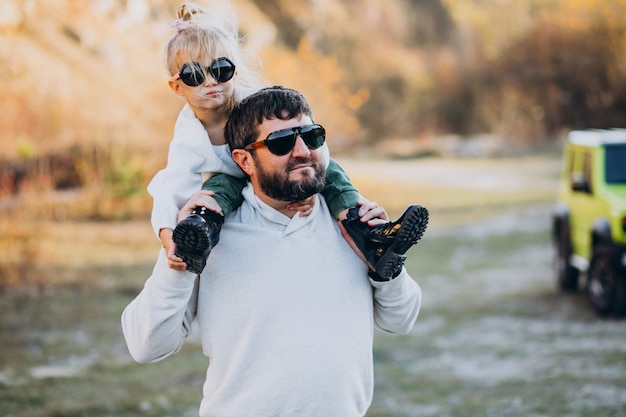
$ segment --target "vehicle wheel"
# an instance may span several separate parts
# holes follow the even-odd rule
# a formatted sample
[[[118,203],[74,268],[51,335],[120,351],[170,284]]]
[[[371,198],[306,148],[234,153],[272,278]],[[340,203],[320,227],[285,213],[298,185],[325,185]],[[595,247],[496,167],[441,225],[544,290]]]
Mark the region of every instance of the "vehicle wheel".
[[[588,297],[592,306],[599,314],[606,315],[610,314],[618,316],[623,316],[626,312],[626,278],[618,261],[615,251],[609,246],[603,245],[595,249],[593,255],[588,273],[587,292]]]
[[[559,288],[568,291],[575,291],[578,289],[579,273],[578,269],[572,266],[569,261],[572,254],[572,250],[569,231],[569,227],[563,224],[561,224],[555,240],[555,249],[554,268]]]

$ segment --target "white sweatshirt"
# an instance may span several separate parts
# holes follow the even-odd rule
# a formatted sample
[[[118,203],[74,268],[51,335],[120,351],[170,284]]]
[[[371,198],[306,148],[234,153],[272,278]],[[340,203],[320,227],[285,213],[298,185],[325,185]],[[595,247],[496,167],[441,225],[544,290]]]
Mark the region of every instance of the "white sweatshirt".
[[[245,176],[233,159],[228,145],[212,145],[205,128],[187,103],[180,112],[175,125],[173,138],[169,147],[167,166],[156,174],[148,186],[148,192],[154,199],[151,219],[153,228],[158,238],[160,229],[165,228],[174,228],[177,223],[177,217],[180,209],[188,201],[192,194],[201,190],[203,182],[207,177],[202,174],[215,173],[223,173],[240,178]]]
[[[320,194],[309,217],[294,216],[290,219],[257,199],[250,185],[244,190],[244,204],[225,221],[219,243],[213,250],[200,279],[188,272],[176,272],[168,268],[165,254],[162,250],[152,275],[139,295],[125,310],[122,316],[122,326],[130,353],[139,362],[158,361],[178,351],[191,328],[192,319],[197,319],[204,354],[210,359],[199,417],[219,416],[224,417],[351,417],[364,416],[371,402],[373,389],[373,365],[372,348],[374,327],[393,333],[407,333],[412,327],[421,305],[421,289],[405,270],[391,282],[378,283],[368,279],[366,266],[346,243]]]

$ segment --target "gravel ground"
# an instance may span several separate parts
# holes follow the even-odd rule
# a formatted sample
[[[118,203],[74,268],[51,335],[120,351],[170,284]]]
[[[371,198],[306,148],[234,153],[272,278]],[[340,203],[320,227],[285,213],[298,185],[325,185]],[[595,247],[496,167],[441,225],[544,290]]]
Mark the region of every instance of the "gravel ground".
[[[407,266],[424,292],[423,308],[412,332],[404,337],[377,334],[375,346],[376,396],[367,417],[626,417],[626,321],[598,317],[591,310],[582,292],[567,295],[557,291],[551,268],[552,250],[549,235],[549,221],[559,164],[553,157],[491,161],[408,161],[378,162],[340,161],[366,195],[409,193],[396,206],[400,208],[418,194],[428,205],[433,220],[422,241],[410,251]],[[15,291],[0,297],[0,347],[0,417],[66,417],[195,416],[206,362],[194,336],[178,355],[155,365],[138,365],[131,361],[120,333],[119,315],[150,273],[157,247],[147,220],[125,224],[81,224],[59,223],[48,225],[39,240],[56,242],[39,255],[54,272],[55,283],[44,283],[25,292]],[[377,188],[376,179],[396,187]]]
[[[414,252],[419,261],[412,268],[414,277],[421,283],[424,293],[423,309],[412,333],[405,338],[378,336],[377,386],[378,392],[369,416],[533,416],[537,417],[570,416],[626,416],[626,321],[600,318],[591,311],[583,292],[565,294],[558,291],[551,271],[552,250],[548,232],[551,205],[544,204],[509,210],[472,224],[447,228],[439,227],[428,233]]]

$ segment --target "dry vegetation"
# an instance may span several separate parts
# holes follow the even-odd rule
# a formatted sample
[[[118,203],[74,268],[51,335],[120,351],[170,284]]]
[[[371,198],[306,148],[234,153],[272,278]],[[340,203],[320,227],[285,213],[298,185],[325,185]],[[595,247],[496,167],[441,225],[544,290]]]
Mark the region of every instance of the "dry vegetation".
[[[485,133],[496,144],[489,150],[477,147],[468,154],[510,155],[528,147],[554,146],[563,130],[574,127],[602,127],[624,125],[626,95],[624,18],[626,6],[623,0],[476,1],[458,2],[442,0],[415,1],[395,0],[314,1],[294,0],[232,0],[251,56],[260,56],[267,83],[281,83],[300,89],[311,99],[318,119],[331,132],[329,140],[335,155],[381,156],[454,155]],[[182,104],[168,89],[161,56],[164,42],[172,33],[167,24],[180,0],[94,1],[30,1],[6,0],[0,3],[0,234],[0,282],[11,283],[25,279],[23,270],[37,249],[40,223],[49,219],[83,221],[146,219],[152,205],[145,188],[150,178],[164,165],[174,120]],[[224,2],[212,0],[199,1],[222,11]],[[445,191],[431,184],[427,193],[444,195]],[[448,207],[460,204],[451,196]]]

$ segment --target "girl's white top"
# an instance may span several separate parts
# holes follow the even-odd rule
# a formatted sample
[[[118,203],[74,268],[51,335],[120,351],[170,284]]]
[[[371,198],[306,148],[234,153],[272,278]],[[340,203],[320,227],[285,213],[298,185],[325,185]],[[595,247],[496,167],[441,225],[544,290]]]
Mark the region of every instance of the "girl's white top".
[[[153,228],[157,236],[162,228],[175,228],[179,211],[193,193],[201,190],[203,182],[213,173],[223,173],[237,177],[243,178],[244,174],[232,158],[229,145],[212,145],[207,132],[188,104],[186,104],[179,114],[175,125],[173,138],[169,146],[168,161],[166,167],[158,172],[151,181],[147,188],[149,193],[153,198],[153,208],[151,218]]]

